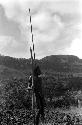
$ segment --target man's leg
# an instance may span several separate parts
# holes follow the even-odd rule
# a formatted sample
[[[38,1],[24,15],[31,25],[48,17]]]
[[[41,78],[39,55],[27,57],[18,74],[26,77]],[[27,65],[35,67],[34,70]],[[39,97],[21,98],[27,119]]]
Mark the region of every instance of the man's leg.
[[[44,112],[44,98],[42,96],[40,100],[42,100],[40,102],[41,106],[40,111],[42,122],[44,122],[44,115],[45,117]]]
[[[36,119],[35,121],[36,125],[39,125],[39,121],[40,115],[40,109],[37,114]]]
[[[36,99],[38,111],[36,118],[36,125],[40,124],[39,123],[40,114],[41,116],[42,122],[44,122],[44,98],[39,95],[40,96],[36,96]]]
[[[37,113],[35,123],[36,121],[36,125],[39,125],[40,111],[40,99],[39,95],[40,94],[36,95],[36,100],[38,112]]]

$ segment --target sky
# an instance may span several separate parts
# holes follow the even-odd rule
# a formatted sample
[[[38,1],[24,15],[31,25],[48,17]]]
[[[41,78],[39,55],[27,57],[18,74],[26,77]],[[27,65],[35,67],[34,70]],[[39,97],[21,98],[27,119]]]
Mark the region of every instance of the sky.
[[[75,55],[79,57],[80,58],[82,58],[82,10],[81,8],[82,4],[81,0],[33,0],[0,0],[0,54],[14,57],[19,58],[30,58],[30,50],[29,50],[31,43],[30,20],[29,22],[29,7],[31,11],[32,21],[33,31],[35,48],[36,58],[40,59],[46,56],[62,54],[71,55]]]

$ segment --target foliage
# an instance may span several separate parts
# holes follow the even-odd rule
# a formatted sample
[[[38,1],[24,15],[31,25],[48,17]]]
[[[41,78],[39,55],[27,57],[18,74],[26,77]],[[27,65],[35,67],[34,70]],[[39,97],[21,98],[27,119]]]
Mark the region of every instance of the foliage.
[[[74,56],[51,56],[40,60],[36,60],[37,63],[39,63],[42,69],[44,76],[42,79],[43,81],[43,89],[46,102],[48,106],[47,108],[49,108],[49,106],[51,106],[55,108],[70,108],[70,106],[77,106],[78,93],[82,88],[82,78],[80,77],[74,77],[74,73],[76,72],[80,72],[77,69],[81,67],[80,63],[82,63],[82,60],[81,60]],[[31,92],[27,92],[27,87],[28,79],[27,72],[29,72],[31,70],[30,59],[18,59],[10,57],[1,56],[0,59],[0,102],[0,110],[2,110],[3,112],[3,117],[5,117],[5,113],[6,115],[8,114],[4,111],[10,111],[10,109],[12,113],[13,111],[14,117],[15,115],[14,120],[17,122],[22,122],[21,119],[24,120],[23,116],[24,117],[25,116],[25,124],[27,124],[27,117],[29,120],[29,115],[31,116],[32,113],[30,107],[31,109]],[[55,114],[54,115],[54,120],[57,113],[52,113],[50,110],[51,115]],[[58,114],[57,119],[61,122],[60,117]],[[24,115],[20,112],[23,112],[23,110],[25,115]],[[51,119],[47,115],[48,119],[48,120]],[[72,72],[70,76],[70,74],[71,70]],[[46,113],[46,115],[50,114],[48,113]],[[6,116],[6,120],[8,117],[8,116]],[[27,114],[26,111],[29,111]],[[56,122],[56,120],[53,121]]]
[[[5,96],[6,104],[6,108],[10,109],[17,108],[24,108],[24,107],[28,109],[29,109],[31,105],[29,92],[28,94],[26,90],[27,85],[27,81],[26,81],[22,79],[19,80],[15,79],[16,80],[7,81],[5,88]]]

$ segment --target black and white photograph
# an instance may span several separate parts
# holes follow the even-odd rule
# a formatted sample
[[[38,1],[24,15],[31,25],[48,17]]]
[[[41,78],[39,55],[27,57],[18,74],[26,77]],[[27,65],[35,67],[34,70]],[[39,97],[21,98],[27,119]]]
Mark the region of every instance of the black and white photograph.
[[[82,125],[82,0],[0,0],[0,125]]]

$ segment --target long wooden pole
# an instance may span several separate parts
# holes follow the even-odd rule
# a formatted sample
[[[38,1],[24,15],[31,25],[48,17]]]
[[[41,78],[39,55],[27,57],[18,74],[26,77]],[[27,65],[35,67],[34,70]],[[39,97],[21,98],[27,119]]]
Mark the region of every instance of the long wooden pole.
[[[34,105],[35,100],[34,87],[34,64],[35,58],[34,45],[33,37],[32,26],[31,18],[30,9],[29,10],[30,18],[31,32],[32,42],[31,40],[32,44],[32,47],[30,46],[31,59],[32,67],[32,107],[34,118],[34,125],[35,125],[35,103]]]

